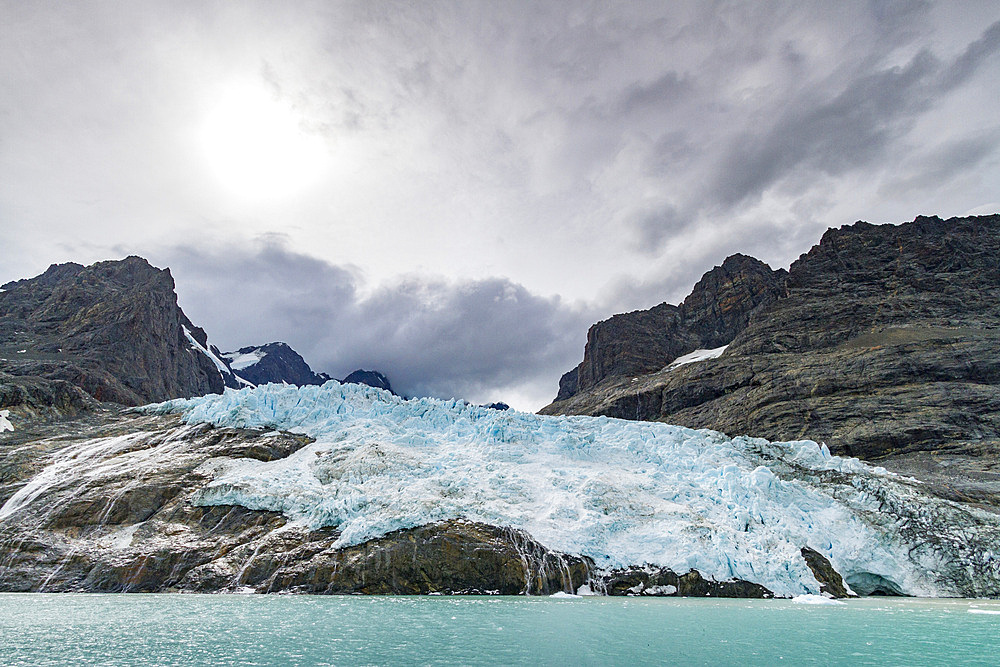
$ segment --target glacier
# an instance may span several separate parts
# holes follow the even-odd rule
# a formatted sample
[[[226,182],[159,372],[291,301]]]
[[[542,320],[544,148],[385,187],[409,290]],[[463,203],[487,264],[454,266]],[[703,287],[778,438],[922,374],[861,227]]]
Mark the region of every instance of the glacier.
[[[866,586],[923,596],[988,595],[1000,590],[1000,527],[997,515],[928,495],[915,482],[854,459],[832,456],[826,446],[810,441],[779,442],[657,423],[582,416],[556,417],[483,408],[458,400],[402,399],[381,389],[332,381],[320,386],[293,387],[273,384],[145,406],[147,413],[182,413],[184,422],[234,427],[281,430],[310,435],[316,441],[284,459],[266,462],[248,459],[214,459],[205,463],[213,478],[196,496],[196,505],[240,505],[250,509],[276,511],[305,526],[338,528],[337,546],[355,545],[397,530],[455,518],[522,529],[551,549],[587,556],[603,569],[650,565],[685,572],[692,568],[717,581],[741,579],[762,584],[781,597],[820,594],[819,584],[799,553],[806,545],[827,557],[848,583],[863,592]]]

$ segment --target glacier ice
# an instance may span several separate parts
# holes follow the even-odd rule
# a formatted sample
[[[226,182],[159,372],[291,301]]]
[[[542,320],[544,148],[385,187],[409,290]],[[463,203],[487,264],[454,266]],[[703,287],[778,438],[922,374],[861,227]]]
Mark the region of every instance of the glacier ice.
[[[928,543],[923,529],[942,522],[936,512],[969,513],[937,498],[929,509],[916,483],[853,459],[832,456],[827,448],[812,441],[776,442],[662,424],[597,417],[553,417],[481,408],[458,400],[402,399],[375,388],[329,382],[322,386],[293,387],[273,384],[145,407],[149,412],[182,412],[186,421],[236,427],[280,429],[311,435],[317,441],[284,459],[268,462],[238,458],[212,462],[215,475],[195,501],[205,505],[238,504],[252,509],[278,511],[310,527],[335,526],[340,530],[337,546],[356,544],[392,531],[455,517],[523,529],[549,548],[590,557],[602,568],[656,564],[681,573],[693,568],[716,580],[742,579],[759,583],[786,597],[819,593],[819,585],[799,553],[804,545],[823,553],[847,580],[889,580],[904,593],[930,596],[968,594],[970,587],[953,583],[953,572],[983,570],[994,586],[1000,575],[990,549],[966,548],[958,538]],[[996,516],[983,512],[975,525],[992,521],[995,536]]]

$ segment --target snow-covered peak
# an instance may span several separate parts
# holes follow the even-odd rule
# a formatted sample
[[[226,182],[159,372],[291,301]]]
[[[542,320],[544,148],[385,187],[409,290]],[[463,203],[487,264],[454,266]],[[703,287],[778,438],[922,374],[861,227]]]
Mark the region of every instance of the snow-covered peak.
[[[256,348],[246,353],[234,352],[224,353],[222,356],[229,361],[230,367],[235,371],[243,370],[258,363],[268,354],[260,348]]]

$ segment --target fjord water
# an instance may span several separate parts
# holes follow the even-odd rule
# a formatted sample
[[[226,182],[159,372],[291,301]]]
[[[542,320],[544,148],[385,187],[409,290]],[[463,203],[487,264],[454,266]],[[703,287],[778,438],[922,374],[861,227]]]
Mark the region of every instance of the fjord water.
[[[351,597],[199,595],[0,594],[0,663],[7,665],[214,665],[541,664],[564,665],[597,664],[751,665],[798,664],[843,665],[997,664],[997,639],[1000,635],[1000,604],[995,601],[868,598],[837,605],[804,605],[782,600],[478,597]]]

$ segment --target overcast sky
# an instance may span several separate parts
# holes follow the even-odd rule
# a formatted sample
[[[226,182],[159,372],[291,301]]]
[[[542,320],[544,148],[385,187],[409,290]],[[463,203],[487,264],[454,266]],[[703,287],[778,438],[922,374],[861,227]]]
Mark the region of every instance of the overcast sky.
[[[533,410],[553,399],[560,374],[580,362],[588,325],[617,312],[681,300],[701,274],[736,251],[785,267],[818,240],[824,229],[856,221],[903,222],[923,213],[947,216],[1000,211],[1000,3],[990,2],[399,2],[0,2],[0,282],[38,274],[53,262],[90,262],[138,254],[173,271],[182,308],[223,349],[284,339],[317,369],[341,377],[357,367],[381,369],[402,392],[506,401]]]

